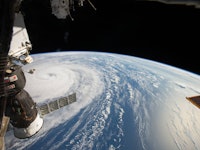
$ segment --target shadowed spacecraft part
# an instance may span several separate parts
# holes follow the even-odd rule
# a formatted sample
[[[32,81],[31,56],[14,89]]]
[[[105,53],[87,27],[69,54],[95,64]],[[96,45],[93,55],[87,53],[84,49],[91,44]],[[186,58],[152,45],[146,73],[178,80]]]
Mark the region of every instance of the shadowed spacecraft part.
[[[200,8],[200,1],[198,0],[136,0],[139,1],[155,1],[167,4],[174,4],[181,5],[194,6],[196,8]]]

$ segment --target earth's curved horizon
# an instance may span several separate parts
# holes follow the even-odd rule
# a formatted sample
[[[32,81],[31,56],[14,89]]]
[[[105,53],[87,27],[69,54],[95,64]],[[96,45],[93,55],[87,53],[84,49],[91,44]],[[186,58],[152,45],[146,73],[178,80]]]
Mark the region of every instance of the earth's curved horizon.
[[[23,67],[27,81],[25,88],[36,103],[41,104],[56,98],[67,95],[73,92],[77,92],[77,102],[49,114],[44,119],[44,124],[41,130],[37,134],[30,138],[26,139],[19,139],[15,138],[12,131],[8,131],[6,135],[6,147],[8,150],[15,149],[39,149],[46,149],[50,150],[59,149],[106,150],[104,149],[113,150],[121,149],[128,150],[167,150],[171,149],[176,150],[196,150],[200,149],[200,110],[189,102],[186,97],[200,94],[200,76],[191,72],[165,64],[142,58],[131,56],[111,53],[78,51],[74,52],[66,51],[68,52],[55,52],[36,54],[32,55],[34,62]],[[27,73],[31,69],[36,69],[33,74]]]

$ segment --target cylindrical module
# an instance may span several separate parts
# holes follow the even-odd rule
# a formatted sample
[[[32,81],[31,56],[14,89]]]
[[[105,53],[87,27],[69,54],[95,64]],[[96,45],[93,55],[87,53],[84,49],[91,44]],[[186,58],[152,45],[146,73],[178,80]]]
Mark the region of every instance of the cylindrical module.
[[[18,138],[25,138],[29,137],[33,135],[39,131],[43,124],[43,120],[40,116],[36,107],[36,105],[29,94],[25,90],[21,90],[20,92],[13,97],[11,97],[10,96],[8,106],[9,104],[9,111],[10,121],[14,128],[14,135]]]
[[[39,131],[43,124],[43,120],[38,112],[37,108],[35,103],[27,91],[24,90],[25,85],[26,83],[26,79],[22,69],[21,66],[11,64],[7,66],[6,71],[6,76],[4,80],[4,82],[6,86],[6,92],[8,93],[7,102],[6,115],[10,117],[10,123],[13,125],[14,129],[14,135],[18,138],[25,138],[29,137],[33,135]]]

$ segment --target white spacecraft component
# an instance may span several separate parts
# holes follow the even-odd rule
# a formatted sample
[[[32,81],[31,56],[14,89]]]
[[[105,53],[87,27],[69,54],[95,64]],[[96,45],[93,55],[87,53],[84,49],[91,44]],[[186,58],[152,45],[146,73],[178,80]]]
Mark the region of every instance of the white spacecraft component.
[[[13,130],[14,128],[14,133],[15,137],[23,139],[23,138],[27,138],[32,136],[38,132],[41,128],[43,124],[43,119],[40,115],[39,113],[38,113],[35,119],[28,127],[24,128],[20,128],[14,127]]]
[[[59,19],[64,19],[68,16],[72,16],[70,14],[70,4],[69,0],[51,0],[50,3],[51,1],[52,14],[53,14]]]
[[[59,19],[66,19],[67,15],[68,16],[73,20],[74,20],[71,15],[70,12],[71,8],[73,10],[75,10],[75,5],[80,6],[78,7],[82,7],[84,4],[85,0],[50,0],[52,10],[52,14],[53,14]],[[90,0],[87,0],[87,1],[94,10],[96,10],[95,6],[92,4]]]
[[[31,56],[29,54],[30,50],[32,50],[32,46],[30,41],[29,38],[25,25],[23,17],[21,13],[16,13],[15,15],[15,19],[13,29],[13,34],[10,46],[10,49],[8,55],[9,56],[11,60],[19,61],[23,63],[24,64],[31,63],[33,60]]]

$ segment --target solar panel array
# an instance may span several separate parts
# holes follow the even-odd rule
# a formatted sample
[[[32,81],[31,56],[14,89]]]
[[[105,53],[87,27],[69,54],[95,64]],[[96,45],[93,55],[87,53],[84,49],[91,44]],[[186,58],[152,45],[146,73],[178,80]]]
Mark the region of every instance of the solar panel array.
[[[74,93],[66,97],[62,97],[58,99],[42,105],[40,107],[39,105],[40,114],[43,116],[51,112],[59,109],[74,102],[76,102],[76,93]]]

